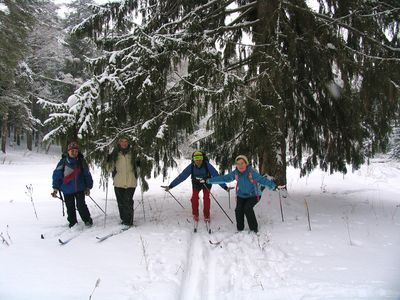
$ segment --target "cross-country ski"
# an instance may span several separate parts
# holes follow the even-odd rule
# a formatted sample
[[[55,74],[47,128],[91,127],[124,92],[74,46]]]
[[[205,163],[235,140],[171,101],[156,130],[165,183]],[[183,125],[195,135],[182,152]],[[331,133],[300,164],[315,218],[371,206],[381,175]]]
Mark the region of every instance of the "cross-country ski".
[[[60,244],[61,245],[65,245],[69,243],[71,241],[77,237],[79,236],[77,235],[73,235],[75,236],[71,236],[67,238],[59,238],[58,241]]]
[[[80,224],[77,224],[71,228],[64,231],[59,235],[58,240],[59,244],[61,245],[65,245],[72,241],[73,240],[78,237],[86,230],[85,226]]]
[[[100,236],[96,236],[96,238],[98,242],[102,242],[106,240],[111,237],[118,235],[132,228],[134,226],[127,226],[111,232],[107,234]]]

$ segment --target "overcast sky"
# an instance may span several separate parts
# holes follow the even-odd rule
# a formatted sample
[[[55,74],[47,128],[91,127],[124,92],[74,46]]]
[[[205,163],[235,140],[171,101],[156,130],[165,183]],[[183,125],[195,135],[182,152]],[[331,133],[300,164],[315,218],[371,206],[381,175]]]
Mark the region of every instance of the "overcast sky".
[[[60,8],[58,12],[58,15],[63,18],[65,15],[67,11],[65,4],[73,2],[73,0],[52,0],[55,4],[60,5]],[[101,4],[107,3],[110,2],[121,1],[119,0],[94,0],[96,3]]]

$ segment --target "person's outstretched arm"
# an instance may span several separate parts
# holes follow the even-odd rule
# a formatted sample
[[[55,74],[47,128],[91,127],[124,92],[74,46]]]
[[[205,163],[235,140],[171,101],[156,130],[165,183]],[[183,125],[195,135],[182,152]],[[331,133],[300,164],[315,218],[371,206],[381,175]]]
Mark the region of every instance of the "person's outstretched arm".
[[[207,162],[208,166],[208,168],[212,177],[212,178],[220,176],[219,175],[217,171],[211,164]],[[228,190],[228,188],[226,184],[225,183],[221,183],[223,184],[220,184],[221,188],[226,189],[224,190]]]
[[[168,187],[171,189],[176,186],[183,182],[185,180],[191,175],[192,166],[190,163],[174,180],[170,183]]]
[[[235,170],[225,175],[213,177],[208,179],[207,182],[209,184],[221,184],[230,182],[234,180],[235,180]]]
[[[253,168],[252,171],[252,175],[255,180],[260,184],[267,187],[271,190],[275,190],[277,187],[277,186],[274,181],[270,180],[265,177],[261,175],[256,171]]]

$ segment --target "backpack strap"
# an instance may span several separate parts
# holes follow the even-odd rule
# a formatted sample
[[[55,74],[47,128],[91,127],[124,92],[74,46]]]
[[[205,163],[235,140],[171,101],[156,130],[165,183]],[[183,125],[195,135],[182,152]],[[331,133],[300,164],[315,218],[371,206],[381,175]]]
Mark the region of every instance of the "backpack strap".
[[[207,161],[204,160],[202,166],[204,165],[204,167],[206,171],[206,178],[211,178],[211,174],[209,170]],[[194,174],[194,163],[192,160],[191,167],[191,179],[193,180],[195,179]]]
[[[258,182],[254,180],[252,172],[252,170],[249,170],[248,178],[251,183],[254,184],[256,193],[257,201],[258,203],[260,200],[260,195],[258,187]],[[238,188],[238,185],[239,175],[236,172],[235,176],[236,184],[235,190],[237,195]]]
[[[253,176],[252,169],[249,170],[248,178],[251,183],[254,184],[255,188],[256,195],[257,197],[257,202],[261,201],[260,200],[260,195],[259,191],[258,182],[254,180]]]
[[[253,176],[251,171],[250,169],[248,176],[249,181],[254,184],[254,181]]]
[[[235,177],[236,184],[235,188],[236,196],[237,194],[238,188],[238,184],[239,176],[236,172]]]

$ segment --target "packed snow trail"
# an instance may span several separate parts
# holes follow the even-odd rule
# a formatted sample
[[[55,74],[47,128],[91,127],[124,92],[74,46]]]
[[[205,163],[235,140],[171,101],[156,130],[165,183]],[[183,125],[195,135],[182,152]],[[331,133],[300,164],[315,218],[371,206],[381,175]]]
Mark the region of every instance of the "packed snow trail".
[[[179,298],[181,300],[198,300],[207,299],[205,294],[207,278],[208,272],[206,263],[207,263],[209,256],[208,250],[204,247],[203,242],[201,238],[202,233],[198,232],[192,234],[187,256],[187,261],[185,270],[182,282],[182,286]]]
[[[280,287],[284,281],[286,271],[290,269],[291,259],[278,247],[271,247],[269,234],[265,233],[256,234],[247,232],[237,233],[219,233],[211,238],[221,242],[217,244],[210,244],[210,234],[206,232],[199,232],[191,235],[187,256],[186,266],[182,281],[179,300],[200,299],[212,300],[221,299],[245,299],[250,289],[254,292],[249,295],[260,295],[261,299],[264,291],[267,287]]]

